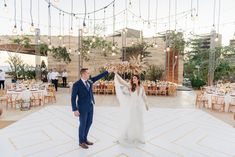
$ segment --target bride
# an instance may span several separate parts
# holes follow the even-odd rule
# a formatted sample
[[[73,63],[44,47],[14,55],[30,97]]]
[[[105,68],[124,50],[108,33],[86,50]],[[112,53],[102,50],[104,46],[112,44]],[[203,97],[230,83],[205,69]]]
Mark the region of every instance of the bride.
[[[120,126],[120,131],[119,129],[120,134],[118,139],[118,143],[123,144],[135,144],[140,143],[144,144],[145,143],[144,134],[144,128],[143,115],[144,107],[148,112],[148,105],[145,92],[143,87],[140,83],[140,79],[138,75],[133,75],[133,76],[130,81],[130,84],[125,81],[118,75],[116,71],[115,72],[115,78],[114,80],[117,97],[119,101],[120,105],[120,120],[119,118]]]

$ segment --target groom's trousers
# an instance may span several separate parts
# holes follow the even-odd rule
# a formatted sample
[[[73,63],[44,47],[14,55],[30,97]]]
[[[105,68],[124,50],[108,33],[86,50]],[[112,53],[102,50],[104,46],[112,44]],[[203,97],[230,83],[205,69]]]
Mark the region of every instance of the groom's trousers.
[[[93,108],[91,111],[85,112],[81,112],[79,118],[80,123],[79,130],[79,143],[85,143],[87,140],[88,133],[92,123],[93,117]]]

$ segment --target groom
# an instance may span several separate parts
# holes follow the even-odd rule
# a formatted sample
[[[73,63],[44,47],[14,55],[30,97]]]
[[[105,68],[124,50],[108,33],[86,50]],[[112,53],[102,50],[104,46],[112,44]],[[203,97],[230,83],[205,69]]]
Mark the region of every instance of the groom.
[[[72,109],[76,117],[79,117],[80,124],[79,129],[79,146],[85,149],[88,149],[88,145],[93,145],[93,143],[87,140],[87,136],[91,125],[92,124],[93,114],[93,106],[95,103],[92,90],[92,84],[103,77],[107,75],[112,70],[106,71],[96,76],[89,79],[90,74],[88,68],[84,68],[80,70],[81,75],[81,79],[74,83],[71,97]]]

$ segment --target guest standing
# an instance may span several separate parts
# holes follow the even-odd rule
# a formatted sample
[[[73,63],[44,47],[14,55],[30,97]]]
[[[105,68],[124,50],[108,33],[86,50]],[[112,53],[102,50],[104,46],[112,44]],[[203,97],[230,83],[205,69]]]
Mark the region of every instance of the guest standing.
[[[66,87],[67,85],[67,80],[68,74],[65,68],[64,71],[63,70],[62,75],[63,87]]]
[[[5,87],[5,73],[1,68],[0,71],[0,89],[3,89],[4,91]]]
[[[56,70],[55,68],[54,68],[51,74],[51,77],[52,85],[53,83],[57,92],[58,84],[58,80],[59,74]]]

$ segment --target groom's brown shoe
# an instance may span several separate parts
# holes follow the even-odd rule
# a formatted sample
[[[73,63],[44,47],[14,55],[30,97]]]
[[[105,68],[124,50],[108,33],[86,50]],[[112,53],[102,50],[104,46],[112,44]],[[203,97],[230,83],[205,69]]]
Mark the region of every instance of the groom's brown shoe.
[[[86,141],[86,144],[89,145],[93,145],[95,143],[88,141]]]
[[[87,143],[80,143],[79,146],[84,149],[88,149],[89,147],[85,144]]]

